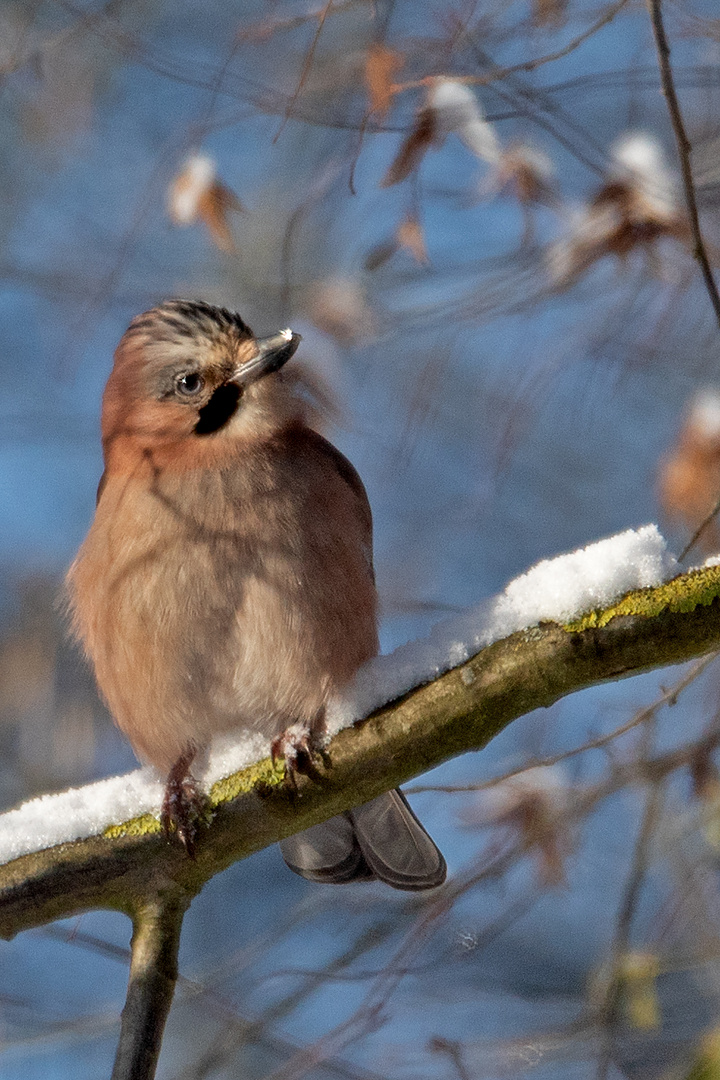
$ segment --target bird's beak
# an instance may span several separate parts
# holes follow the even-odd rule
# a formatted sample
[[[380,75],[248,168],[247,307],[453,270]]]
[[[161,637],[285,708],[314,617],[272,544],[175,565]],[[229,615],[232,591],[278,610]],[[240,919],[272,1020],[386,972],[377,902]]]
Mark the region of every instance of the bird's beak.
[[[293,332],[289,329],[285,329],[276,334],[266,338],[256,340],[257,353],[253,358],[239,366],[229,380],[239,386],[244,388],[257,381],[267,375],[280,369],[294,354],[301,340],[301,336]]]

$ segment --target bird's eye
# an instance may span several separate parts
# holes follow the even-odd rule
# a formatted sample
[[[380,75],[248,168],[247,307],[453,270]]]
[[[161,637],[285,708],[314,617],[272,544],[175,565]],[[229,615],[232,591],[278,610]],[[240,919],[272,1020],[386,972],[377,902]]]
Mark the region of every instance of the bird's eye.
[[[177,379],[176,384],[177,390],[181,395],[190,397],[195,396],[202,391],[204,384],[204,378],[198,372],[190,372]]]

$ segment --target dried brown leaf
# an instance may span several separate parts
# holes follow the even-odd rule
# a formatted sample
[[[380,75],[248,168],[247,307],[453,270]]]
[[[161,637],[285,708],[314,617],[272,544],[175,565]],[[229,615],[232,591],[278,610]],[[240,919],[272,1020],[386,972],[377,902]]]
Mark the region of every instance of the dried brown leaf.
[[[712,752],[705,747],[695,752],[689,764],[693,795],[701,801],[717,804],[720,798],[720,774],[712,756]]]
[[[378,269],[383,265],[394,255],[398,248],[398,244],[397,239],[390,239],[381,242],[373,246],[367,253],[363,265],[365,270],[371,272]]]
[[[535,0],[533,7],[533,21],[536,26],[550,26],[557,29],[563,26],[567,19],[566,10],[568,6],[568,0]]]
[[[520,202],[524,204],[537,203],[552,205],[556,202],[556,197],[552,184],[553,170],[551,161],[544,153],[519,143],[509,147],[501,156],[496,178],[497,188],[509,187]]]
[[[235,251],[235,245],[228,219],[228,212],[233,211],[244,211],[245,208],[237,196],[228,188],[216,181],[201,197],[198,204],[198,216],[204,223],[217,247],[224,251],[231,253]]]
[[[417,262],[425,265],[429,264],[429,257],[427,251],[422,227],[418,219],[411,215],[404,220],[398,227],[396,234],[399,245],[410,252]]]
[[[394,90],[394,74],[405,64],[403,55],[381,44],[372,44],[367,52],[365,67],[365,78],[370,100],[370,113],[375,114],[378,119],[384,119],[390,107]]]
[[[720,497],[720,393],[716,390],[708,388],[696,396],[672,449],[660,459],[657,482],[657,494],[662,511],[669,522],[682,523],[691,533],[711,515]],[[709,521],[698,539],[701,548],[707,555],[717,550],[719,535],[717,520]],[[696,761],[691,766],[691,771],[699,765]]]
[[[436,119],[434,111],[424,107],[418,114],[414,127],[403,142],[394,160],[380,184],[383,188],[395,185],[408,177],[420,164],[424,155],[435,139],[437,132]]]

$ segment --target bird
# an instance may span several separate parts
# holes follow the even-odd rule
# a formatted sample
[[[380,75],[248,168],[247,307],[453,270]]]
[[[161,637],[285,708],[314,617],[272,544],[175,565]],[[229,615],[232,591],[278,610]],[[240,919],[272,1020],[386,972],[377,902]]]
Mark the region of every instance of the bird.
[[[287,778],[306,770],[324,737],[326,705],[378,651],[377,598],[372,559],[372,516],[365,488],[353,465],[311,425],[312,416],[298,379],[284,368],[301,341],[290,329],[259,339],[237,313],[200,301],[177,299],[163,303],[134,318],[119,342],[103,397],[101,424],[104,464],[93,522],[65,580],[72,629],[94,668],[98,687],[115,721],[141,760],[166,774],[161,820],[168,840],[179,839],[193,858],[202,800],[191,766],[207,752],[214,735],[254,731],[269,736],[275,758],[284,758]],[[446,861],[399,791],[393,791],[280,842],[281,853],[289,868],[310,881],[334,883],[379,879],[400,890],[436,888],[446,877]]]

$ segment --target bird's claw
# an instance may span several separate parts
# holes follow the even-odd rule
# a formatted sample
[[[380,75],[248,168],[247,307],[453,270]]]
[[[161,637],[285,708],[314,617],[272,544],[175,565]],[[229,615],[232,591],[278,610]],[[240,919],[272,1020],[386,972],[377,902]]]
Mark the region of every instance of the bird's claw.
[[[165,789],[160,819],[163,832],[168,842],[175,833],[191,859],[195,859],[195,840],[197,833],[197,823],[203,814],[205,800],[198,788],[195,780],[188,771],[195,754],[188,752],[180,757],[169,773]]]
[[[289,727],[272,741],[271,752],[273,765],[284,762],[286,784],[293,792],[297,791],[297,774],[304,774],[316,780],[320,779],[322,775],[318,767],[318,762],[327,767],[329,763],[322,738],[306,724],[296,723]]]

